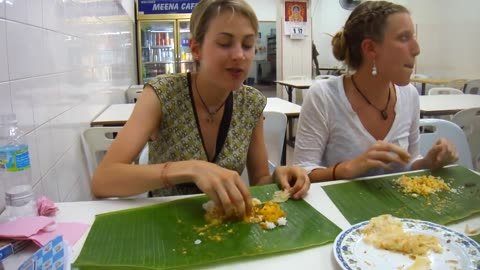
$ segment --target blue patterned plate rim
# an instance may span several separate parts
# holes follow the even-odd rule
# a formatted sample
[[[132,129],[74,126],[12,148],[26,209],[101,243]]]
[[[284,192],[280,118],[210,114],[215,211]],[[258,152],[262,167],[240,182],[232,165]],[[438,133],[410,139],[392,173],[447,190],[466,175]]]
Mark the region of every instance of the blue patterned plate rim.
[[[466,235],[444,226],[431,222],[427,221],[404,218],[400,218],[400,221],[403,223],[404,227],[410,224],[416,226],[423,225],[429,230],[440,231],[447,234],[457,238],[462,241],[456,243],[461,244],[464,248],[468,248],[475,251],[473,256],[477,257],[472,259],[478,267],[474,269],[480,269],[480,244]],[[346,259],[344,253],[344,242],[346,238],[354,233],[360,233],[360,229],[366,226],[370,221],[364,221],[359,223],[358,223],[343,231],[337,236],[334,242],[333,247],[334,256],[337,261],[342,268],[346,270],[354,270],[361,269],[355,264],[358,262],[353,262]]]

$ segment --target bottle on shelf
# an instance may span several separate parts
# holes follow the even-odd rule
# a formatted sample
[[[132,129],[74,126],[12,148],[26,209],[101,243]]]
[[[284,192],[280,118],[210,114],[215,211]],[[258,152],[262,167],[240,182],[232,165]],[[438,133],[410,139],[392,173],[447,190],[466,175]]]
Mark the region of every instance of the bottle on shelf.
[[[37,216],[37,211],[32,188],[32,177],[28,145],[26,142],[24,134],[18,126],[15,114],[0,115],[0,179],[4,186],[5,196],[6,213],[9,219],[13,220],[18,217],[27,216]]]

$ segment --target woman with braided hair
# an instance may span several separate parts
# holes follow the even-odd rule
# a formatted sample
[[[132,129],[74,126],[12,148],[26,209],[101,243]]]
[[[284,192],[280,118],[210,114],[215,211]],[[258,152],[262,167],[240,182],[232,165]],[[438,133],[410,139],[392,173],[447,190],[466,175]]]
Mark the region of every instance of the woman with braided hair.
[[[425,157],[419,156],[419,98],[416,89],[409,84],[416,57],[420,52],[419,46],[414,36],[414,27],[408,10],[403,6],[384,1],[368,1],[361,4],[354,9],[342,29],[332,39],[333,54],[339,61],[343,61],[354,74],[341,76],[336,79],[317,81],[311,88],[302,106],[296,137],[294,164],[306,169],[312,182],[340,179],[349,179],[369,175],[376,175],[398,171],[421,169],[435,169],[454,162],[458,159],[458,155],[452,144],[441,138],[432,148]]]

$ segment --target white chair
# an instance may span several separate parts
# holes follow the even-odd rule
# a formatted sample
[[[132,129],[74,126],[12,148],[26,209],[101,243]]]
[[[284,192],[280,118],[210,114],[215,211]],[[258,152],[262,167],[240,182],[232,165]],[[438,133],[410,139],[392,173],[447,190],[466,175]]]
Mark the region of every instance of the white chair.
[[[463,110],[454,115],[451,121],[458,125],[462,129],[465,134],[470,147],[472,162],[475,170],[480,171],[480,108],[473,108],[469,109]]]
[[[445,138],[451,142],[455,147],[459,155],[459,159],[456,163],[466,167],[470,169],[473,169],[472,161],[467,139],[461,128],[457,125],[449,121],[440,119],[420,119],[420,128],[424,130],[432,130],[431,133],[420,133],[419,151],[421,155],[425,156],[435,143],[441,138]]]
[[[96,168],[113,141],[118,133],[122,127],[93,127],[91,128],[87,128],[83,133],[82,139],[83,139],[87,154],[87,161],[90,177],[92,177]]]
[[[126,90],[126,95],[127,103],[136,103],[136,102],[143,91],[143,86],[133,86],[135,87],[131,87]]]
[[[305,89],[294,89],[295,94],[295,98],[294,102],[299,105],[301,105],[303,102],[303,97],[305,93],[303,93],[309,90]],[[307,80],[307,77],[302,75],[296,75],[294,76],[290,76],[285,79],[289,80]]]
[[[462,91],[458,89],[447,87],[433,87],[428,91],[428,95],[460,95],[464,94],[463,91]],[[434,118],[448,120],[450,121],[452,117],[452,115],[441,115],[437,116],[433,116],[429,118]]]
[[[287,118],[285,114],[279,112],[267,111],[263,111],[264,121],[264,139],[267,151],[268,159],[268,165],[270,174],[272,174],[276,167],[280,165],[281,161],[285,136],[287,125]],[[241,178],[247,183],[249,183],[248,178],[247,170],[245,169],[242,173]]]
[[[455,88],[461,90],[463,93],[463,91],[465,87],[466,82],[467,84],[467,80],[465,79],[456,79],[447,83],[446,86],[447,87]]]
[[[265,144],[267,149],[268,159],[275,167],[281,164],[281,161],[286,130],[287,124],[287,118],[284,113],[269,111],[265,111],[267,112],[263,112],[264,118],[264,136]]]
[[[455,88],[447,87],[433,87],[435,88],[431,88],[428,92],[428,95],[459,95],[464,94],[463,91],[460,90]]]
[[[122,127],[94,127],[88,128],[83,132],[82,136],[82,140],[87,151],[86,150],[87,161],[90,178],[93,177],[96,168],[106,152],[114,140],[116,136],[120,131]],[[140,164],[148,164],[148,144],[142,151],[140,155]],[[132,196],[128,198],[144,198],[148,197],[148,193],[144,193],[136,196]]]
[[[477,80],[471,80],[466,83],[465,88],[465,94],[480,94],[480,79],[475,79]]]
[[[317,75],[315,78],[315,80],[321,80],[335,78],[338,76],[330,75]]]

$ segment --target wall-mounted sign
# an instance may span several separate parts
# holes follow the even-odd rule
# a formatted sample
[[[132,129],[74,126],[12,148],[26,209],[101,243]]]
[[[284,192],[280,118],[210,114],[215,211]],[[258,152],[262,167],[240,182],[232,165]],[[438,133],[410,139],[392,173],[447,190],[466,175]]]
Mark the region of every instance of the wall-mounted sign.
[[[138,0],[138,10],[139,14],[180,14],[191,13],[195,6],[198,4],[199,0]]]
[[[285,1],[285,17],[284,23],[285,35],[290,35],[290,38],[295,39],[303,39],[306,34],[307,16],[307,3],[303,1]]]

